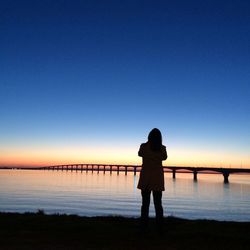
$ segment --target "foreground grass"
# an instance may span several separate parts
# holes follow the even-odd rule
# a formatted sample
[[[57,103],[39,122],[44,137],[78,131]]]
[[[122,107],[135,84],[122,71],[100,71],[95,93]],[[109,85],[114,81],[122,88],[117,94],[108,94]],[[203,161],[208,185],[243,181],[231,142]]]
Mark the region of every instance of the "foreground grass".
[[[45,215],[41,213],[36,214],[32,213],[19,214],[15,213],[0,213],[0,249],[85,249],[200,249],[224,249],[235,249],[239,250],[250,249],[250,222],[245,223],[229,222],[223,222],[203,220],[185,220],[171,217],[165,219],[164,230],[164,235],[161,236],[156,233],[154,220],[150,220],[149,231],[145,234],[141,234],[139,230],[139,219],[116,217],[85,217],[61,215]]]

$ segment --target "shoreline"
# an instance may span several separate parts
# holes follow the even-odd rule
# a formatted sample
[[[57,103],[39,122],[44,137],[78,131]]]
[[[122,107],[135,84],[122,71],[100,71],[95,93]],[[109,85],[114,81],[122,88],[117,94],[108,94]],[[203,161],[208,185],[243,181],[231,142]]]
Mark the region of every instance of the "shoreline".
[[[168,217],[164,218],[163,235],[157,234],[154,218],[150,218],[148,231],[142,235],[139,229],[139,218],[113,217],[85,217],[74,215],[55,214],[51,215],[44,214],[42,210],[35,213],[10,213],[0,212],[0,249],[198,249],[231,249],[249,249],[250,229],[250,222],[240,222],[205,220],[190,220],[172,217]]]
[[[94,218],[121,218],[131,220],[129,219],[135,220],[139,220],[140,216],[139,213],[135,216],[124,215],[118,214],[110,215],[112,214],[105,215],[107,214],[93,215],[86,215],[74,213],[59,212],[55,212],[51,213],[46,211],[43,210],[45,209],[38,209],[35,211],[16,211],[0,210],[0,215],[5,214],[16,215],[14,214],[23,215],[34,215],[55,216],[67,216],[69,217],[74,216],[76,217],[89,219]],[[174,215],[170,214],[169,215],[165,214],[164,215],[164,219],[178,220],[189,221],[211,221],[221,223],[250,223],[250,217],[249,220],[234,220],[206,218],[196,218],[178,217]],[[155,216],[155,212],[153,215],[149,215],[149,220],[154,220]]]

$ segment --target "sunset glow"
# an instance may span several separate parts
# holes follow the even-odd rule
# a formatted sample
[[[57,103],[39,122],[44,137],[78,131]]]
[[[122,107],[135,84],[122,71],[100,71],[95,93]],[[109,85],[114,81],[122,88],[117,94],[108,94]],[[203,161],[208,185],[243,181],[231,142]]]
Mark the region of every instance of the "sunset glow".
[[[44,166],[66,164],[94,163],[97,164],[118,164],[137,165],[141,164],[141,158],[137,156],[137,148],[111,148],[113,147],[105,148],[71,148],[59,147],[55,149],[37,150],[28,149],[3,151],[5,152],[1,157],[1,166]],[[250,161],[248,157],[244,157],[244,155],[234,155],[233,152],[210,152],[193,149],[171,149],[169,153],[170,155],[167,161],[163,162],[163,165],[176,166],[214,167],[250,168]]]

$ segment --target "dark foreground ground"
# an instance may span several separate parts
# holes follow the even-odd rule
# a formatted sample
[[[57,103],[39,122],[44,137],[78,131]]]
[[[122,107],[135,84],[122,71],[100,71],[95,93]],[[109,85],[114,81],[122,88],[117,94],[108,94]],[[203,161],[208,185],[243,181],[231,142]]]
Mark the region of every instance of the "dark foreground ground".
[[[250,250],[250,222],[245,223],[229,222],[223,222],[203,220],[185,220],[171,217],[165,219],[164,232],[163,236],[156,234],[154,219],[150,221],[149,231],[145,234],[141,234],[139,228],[139,220],[119,217],[94,217],[90,218],[77,216],[55,215],[45,215],[42,213],[27,213],[23,214],[5,213],[0,213],[0,249],[47,249],[147,249],[197,249],[201,250],[212,249],[224,249]]]

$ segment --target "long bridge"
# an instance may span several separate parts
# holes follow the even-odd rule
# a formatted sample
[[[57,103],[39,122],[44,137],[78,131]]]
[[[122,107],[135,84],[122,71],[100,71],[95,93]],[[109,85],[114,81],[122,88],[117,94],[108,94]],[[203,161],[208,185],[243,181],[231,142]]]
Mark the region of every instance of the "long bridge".
[[[99,164],[64,164],[62,165],[57,165],[40,167],[32,168],[21,168],[24,169],[48,170],[75,171],[84,171],[88,172],[89,171],[93,172],[96,171],[99,173],[100,171],[104,172],[110,172],[110,174],[113,172],[117,172],[117,174],[124,171],[126,176],[128,172],[133,172],[135,176],[141,169],[141,165],[133,165]],[[197,167],[175,166],[163,166],[164,172],[172,172],[172,177],[175,179],[178,172],[192,173],[194,181],[197,181],[197,177],[198,173],[218,173],[223,175],[224,179],[224,183],[229,183],[229,174],[250,174],[250,169],[242,168],[224,168],[202,167]]]

